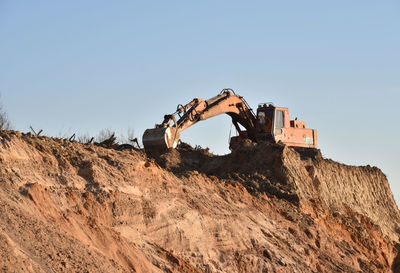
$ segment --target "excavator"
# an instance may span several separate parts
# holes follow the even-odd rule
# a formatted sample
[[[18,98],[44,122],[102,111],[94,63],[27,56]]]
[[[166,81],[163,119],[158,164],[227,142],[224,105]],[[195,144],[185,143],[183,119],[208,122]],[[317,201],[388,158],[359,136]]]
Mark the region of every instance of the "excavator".
[[[230,116],[233,124],[239,135],[231,137],[229,147],[232,151],[242,144],[241,143],[247,139],[255,142],[266,141],[276,143],[282,143],[289,146],[307,148],[317,148],[317,130],[306,128],[305,122],[297,120],[290,120],[288,108],[274,106],[273,103],[260,103],[255,114],[246,101],[242,96],[238,95],[230,88],[224,89],[216,96],[207,100],[196,98],[185,105],[178,104],[176,111],[172,114],[165,115],[162,123],[155,126],[155,128],[145,130],[142,141],[147,154],[152,155],[159,155],[169,150],[177,147],[182,132],[200,121],[214,117],[221,114],[226,114]]]

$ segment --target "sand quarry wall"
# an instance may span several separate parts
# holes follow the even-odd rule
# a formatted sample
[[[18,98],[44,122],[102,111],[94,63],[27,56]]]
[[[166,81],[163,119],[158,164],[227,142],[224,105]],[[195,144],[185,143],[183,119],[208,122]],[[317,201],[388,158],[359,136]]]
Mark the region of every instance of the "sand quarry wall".
[[[398,238],[399,211],[395,202],[386,177],[378,167],[364,166],[350,166],[327,159],[322,158],[320,151],[296,150],[286,146],[263,143],[258,145],[250,144],[239,149],[228,155],[216,157],[204,150],[194,150],[189,147],[162,156],[160,164],[170,170],[176,172],[188,170],[194,170],[218,177],[232,182],[239,181],[251,192],[263,192],[269,195],[273,195],[299,204],[304,210],[316,208],[322,206],[326,209],[339,212],[345,212],[350,209],[368,217],[381,227],[385,234],[394,240]]]
[[[314,160],[302,161],[299,156],[295,155],[293,150],[286,148],[283,152],[283,165],[287,172],[284,172],[286,176],[286,180],[295,183],[298,190],[300,200],[310,201],[314,202],[317,200],[321,201],[332,210],[345,211],[350,209],[368,217],[375,223],[381,227],[385,234],[389,236],[395,241],[398,237],[398,233],[400,220],[398,207],[395,202],[386,177],[381,170],[375,167],[367,166],[355,167],[357,166],[349,166],[330,160],[323,159],[319,156]]]
[[[377,168],[347,166],[322,158],[319,154],[305,155],[283,146],[266,144],[245,146],[227,156],[214,156],[205,151],[184,146],[155,160],[146,157],[143,153],[132,150],[119,151],[48,138],[22,134],[18,132],[0,132],[0,270],[6,272],[398,272],[398,234],[399,214],[385,176]]]

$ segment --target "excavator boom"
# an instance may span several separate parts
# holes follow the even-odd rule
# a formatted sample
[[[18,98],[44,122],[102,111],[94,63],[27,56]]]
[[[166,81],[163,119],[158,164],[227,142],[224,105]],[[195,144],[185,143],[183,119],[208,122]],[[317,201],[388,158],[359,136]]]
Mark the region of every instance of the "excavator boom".
[[[176,112],[169,115],[165,115],[162,123],[155,126],[155,128],[147,129],[143,135],[143,144],[147,153],[153,155],[158,155],[164,152],[170,148],[176,148],[180,137],[180,133],[200,121],[222,114],[227,114],[231,117],[236,129],[241,130],[238,124],[242,125],[247,131],[248,138],[255,140],[255,128],[256,118],[252,110],[241,96],[236,95],[232,89],[223,89],[220,94],[210,99],[206,100],[199,98],[194,99],[186,105],[178,105]]]

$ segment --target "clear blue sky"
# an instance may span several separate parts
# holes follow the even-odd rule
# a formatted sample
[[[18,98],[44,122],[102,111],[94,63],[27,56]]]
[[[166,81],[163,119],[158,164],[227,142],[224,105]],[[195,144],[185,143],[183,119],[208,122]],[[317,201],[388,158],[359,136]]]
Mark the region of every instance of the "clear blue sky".
[[[195,97],[210,98],[226,87],[233,88],[255,108],[258,102],[273,101],[276,105],[289,107],[292,116],[306,121],[307,126],[318,129],[320,147],[324,156],[351,165],[376,165],[387,174],[396,199],[400,200],[399,136],[400,66],[400,1],[339,0],[333,1],[225,1],[221,0],[205,1],[12,1],[0,0],[0,85],[1,99],[16,130],[28,131],[30,126],[43,129],[46,134],[55,136],[77,132],[95,135],[104,127],[123,133],[132,128],[140,139],[144,130],[161,121],[164,114],[174,111],[178,103],[185,104]],[[230,118],[221,116],[192,127],[181,136],[184,141],[210,147],[212,152],[227,153]]]

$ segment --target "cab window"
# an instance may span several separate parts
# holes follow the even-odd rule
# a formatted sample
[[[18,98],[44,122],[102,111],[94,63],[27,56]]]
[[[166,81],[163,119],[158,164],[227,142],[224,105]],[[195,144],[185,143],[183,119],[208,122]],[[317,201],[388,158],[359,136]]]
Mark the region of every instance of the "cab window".
[[[283,128],[284,126],[284,112],[280,110],[277,110],[276,113],[275,128]]]

